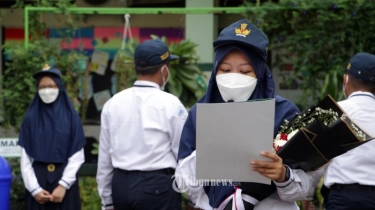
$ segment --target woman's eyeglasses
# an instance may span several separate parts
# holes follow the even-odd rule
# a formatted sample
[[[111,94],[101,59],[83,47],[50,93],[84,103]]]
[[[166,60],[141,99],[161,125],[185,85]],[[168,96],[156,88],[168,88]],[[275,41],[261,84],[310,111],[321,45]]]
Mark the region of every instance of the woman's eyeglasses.
[[[38,90],[44,89],[48,89],[46,88],[51,89],[58,89],[58,86],[56,85],[46,85],[44,86],[40,86],[39,85]]]

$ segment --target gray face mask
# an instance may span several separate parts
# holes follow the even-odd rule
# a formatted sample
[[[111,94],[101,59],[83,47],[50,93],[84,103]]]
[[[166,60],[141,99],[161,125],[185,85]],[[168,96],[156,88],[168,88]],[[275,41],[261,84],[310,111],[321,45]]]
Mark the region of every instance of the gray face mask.
[[[42,101],[47,104],[53,103],[57,98],[59,93],[59,89],[53,88],[44,88],[39,90],[38,93]]]
[[[166,65],[162,68],[161,72],[163,80],[163,85],[161,86],[161,90],[164,90],[167,83],[170,77],[169,67],[168,69],[167,65]],[[163,73],[164,69],[167,69],[168,76],[167,79],[165,79]]]
[[[225,102],[231,101],[238,102],[246,101],[249,99],[253,92],[255,88],[257,83],[257,79],[253,77],[244,75],[237,73],[226,73],[224,74],[220,74],[216,76],[217,85],[220,93],[222,97]]]

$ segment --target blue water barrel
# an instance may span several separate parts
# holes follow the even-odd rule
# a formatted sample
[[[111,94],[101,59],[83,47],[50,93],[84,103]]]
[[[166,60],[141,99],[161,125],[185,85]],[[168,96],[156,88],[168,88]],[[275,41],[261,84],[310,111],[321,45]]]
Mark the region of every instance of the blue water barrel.
[[[0,208],[1,210],[5,210],[10,209],[10,192],[12,175],[10,166],[6,160],[6,159],[0,156]]]

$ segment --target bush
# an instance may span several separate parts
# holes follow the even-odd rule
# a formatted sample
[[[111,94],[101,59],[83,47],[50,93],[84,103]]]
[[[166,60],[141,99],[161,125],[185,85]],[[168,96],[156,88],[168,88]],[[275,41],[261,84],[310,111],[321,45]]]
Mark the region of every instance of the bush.
[[[97,185],[95,177],[86,176],[84,177],[80,177],[79,180],[80,191],[81,201],[82,210],[100,210],[101,208],[101,200],[98,194],[97,187]]]

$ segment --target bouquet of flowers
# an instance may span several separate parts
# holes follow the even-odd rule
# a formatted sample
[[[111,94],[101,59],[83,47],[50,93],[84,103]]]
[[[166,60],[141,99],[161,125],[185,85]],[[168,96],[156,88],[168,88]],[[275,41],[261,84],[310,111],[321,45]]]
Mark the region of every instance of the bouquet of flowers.
[[[274,141],[273,146],[274,152],[278,152],[282,148],[286,142],[290,139],[298,132],[300,128],[303,128],[310,124],[315,120],[322,121],[324,125],[329,126],[333,123],[338,120],[338,113],[331,109],[327,110],[317,107],[314,109],[309,108],[306,112],[301,115],[298,115],[290,121],[284,120],[284,125],[282,125]]]
[[[345,114],[334,100],[328,94],[318,105],[311,107],[300,114],[298,114],[290,121],[285,120],[278,133],[274,141],[273,146],[274,151],[283,159],[284,163],[295,169],[301,169],[305,171],[317,170],[328,162],[333,158],[346,152],[364,143],[368,140],[373,139],[366,132],[361,129]]]

